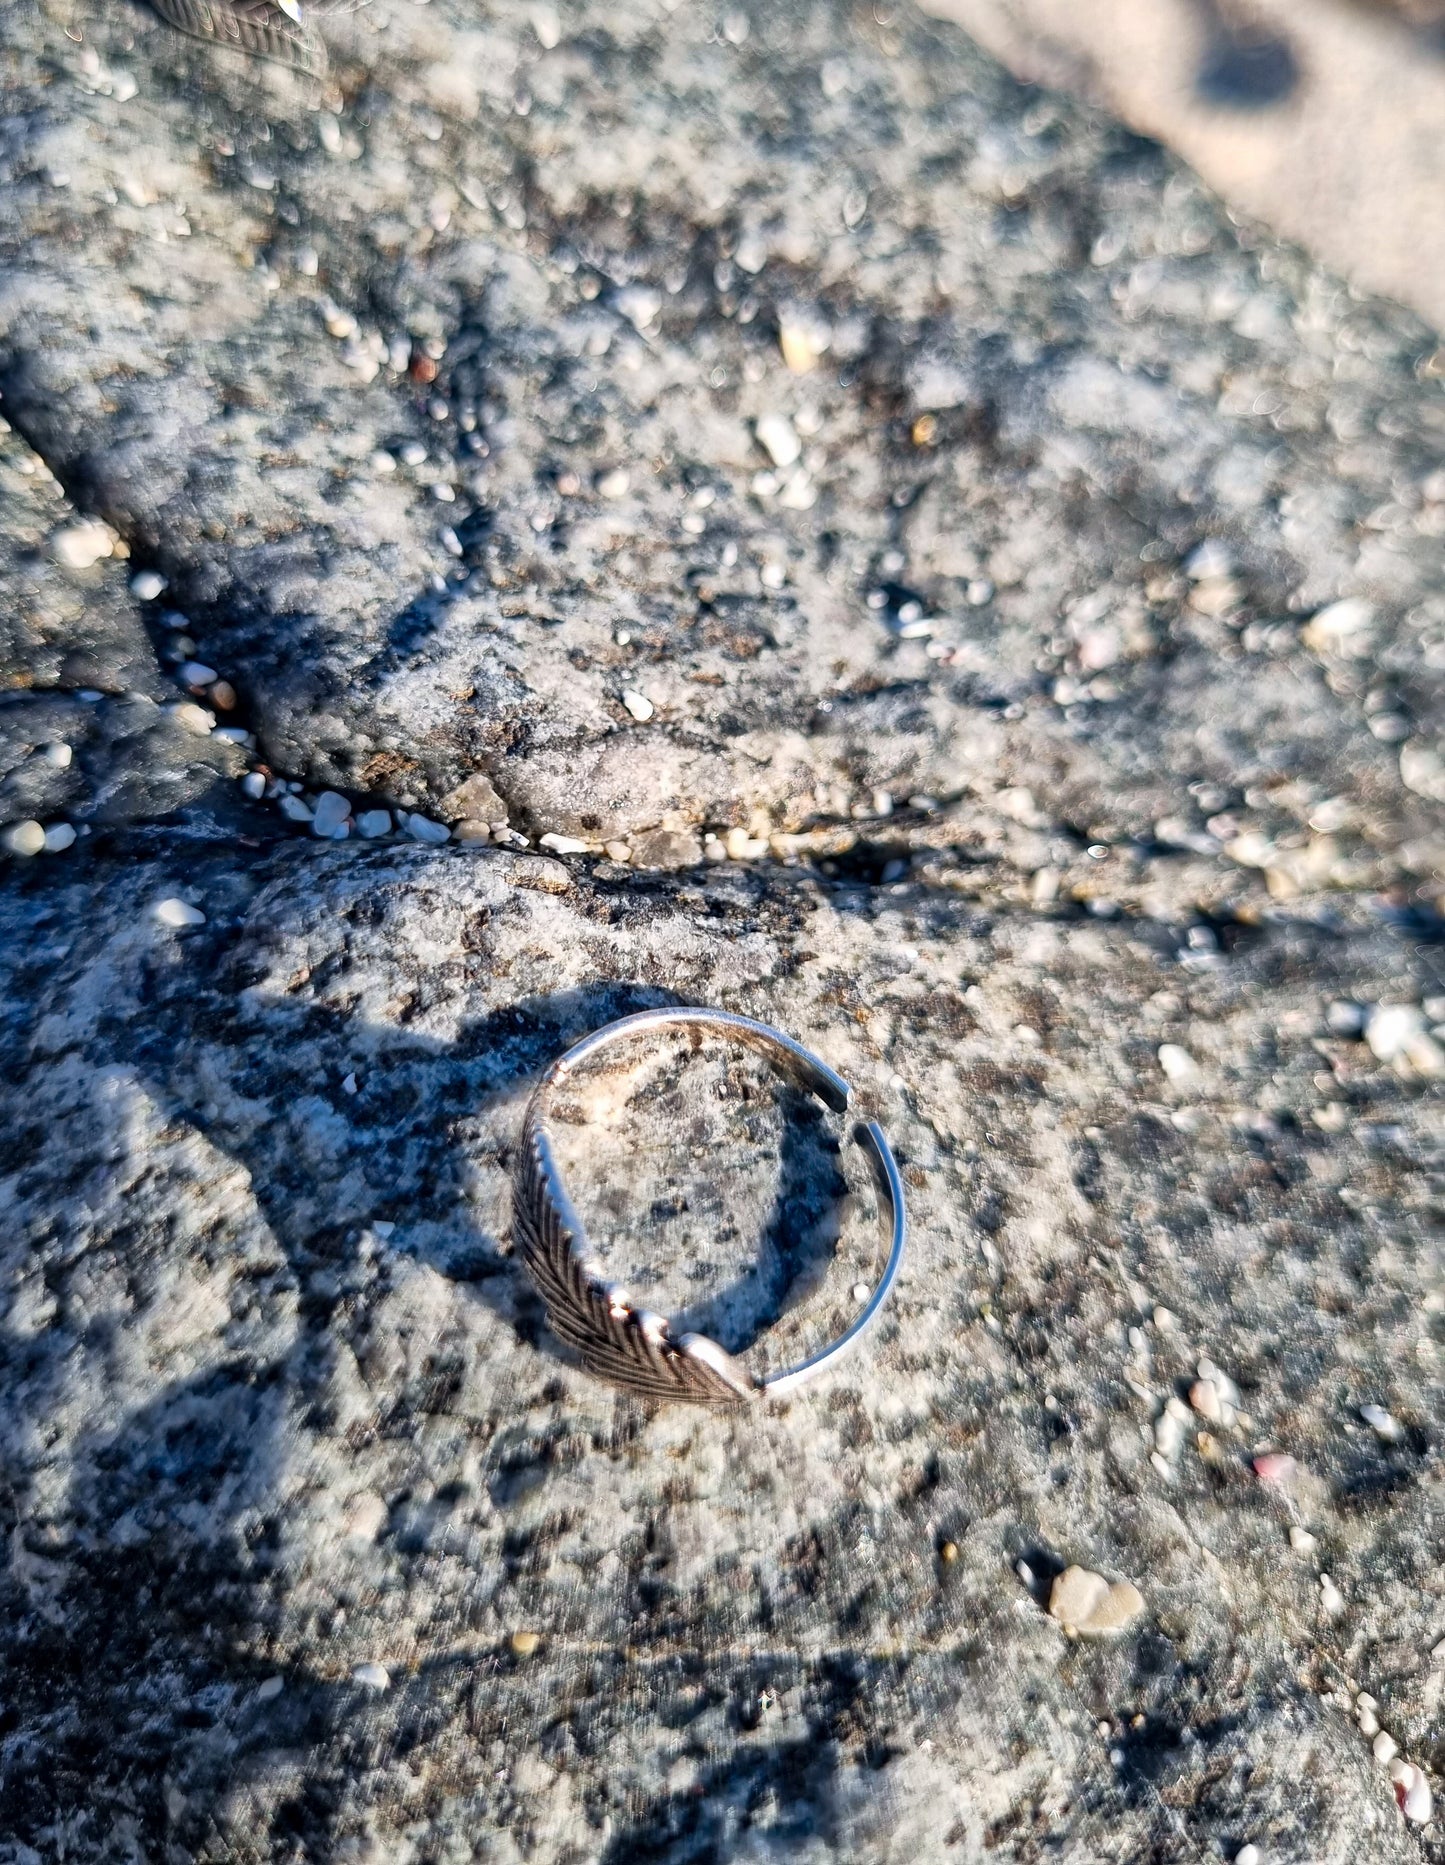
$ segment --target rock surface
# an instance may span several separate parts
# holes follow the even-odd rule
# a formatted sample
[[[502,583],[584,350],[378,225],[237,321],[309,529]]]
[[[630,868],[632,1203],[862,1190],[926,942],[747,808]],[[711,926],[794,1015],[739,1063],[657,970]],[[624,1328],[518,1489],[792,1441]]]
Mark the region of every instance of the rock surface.
[[[1419,994],[1419,954],[1378,927],[1278,915],[1211,970],[1189,970],[1163,929],[993,908],[910,883],[883,890],[740,873],[591,883],[531,854],[297,846],[261,856],[131,864],[95,888],[29,870],[6,909],[5,1454],[11,1490],[4,1796],[15,1833],[43,1856],[107,1857],[122,1843],[193,1858],[304,1856],[597,1860],[1037,1858],[1190,1857],[1249,1832],[1281,1860],[1414,1859],[1351,1702],[1366,1683],[1406,1755],[1432,1760],[1441,1683],[1439,1256],[1424,1174],[1437,1138],[1428,1090],[1326,1028],[1328,1003]],[[640,1407],[569,1365],[507,1250],[507,1165],[528,1083],[554,1052],[601,1020],[674,995],[775,1018],[843,1070],[889,1127],[908,1181],[916,1241],[876,1346],[828,1387],[743,1417]],[[608,1079],[612,1114],[576,1138],[574,1186],[623,1274],[745,1349],[774,1354],[834,1328],[879,1251],[858,1169],[821,1123],[707,1049],[692,1064]],[[1046,1611],[1052,1578],[1072,1563],[1136,1578],[1149,1613],[1108,1643],[1067,1644]],[[1242,1416],[1155,1460],[1152,1421],[1207,1355],[1238,1384]],[[1199,1059],[1187,1095],[1157,1065],[1166,1034]],[[149,909],[182,891],[207,917],[177,932]],[[1250,1456],[1288,1451],[1288,1487],[1260,1481]],[[1404,1436],[1384,1444],[1359,1406],[1385,1403]],[[828,1242],[841,1171],[852,1188],[836,1253]],[[1323,1569],[1343,1606],[1320,1610]]]
[[[3,860],[0,1123],[2,1860],[290,1859],[549,1865],[1193,1859],[1438,1860],[1439,1824],[1406,1826],[1376,1738],[1439,1799],[1444,1669],[1438,1100],[1441,1004],[1441,394],[1426,330],[1244,231],[1167,159],[1071,103],[1020,88],[948,29],[878,9],[396,6],[324,18],[333,90],[183,41],[144,12],[6,4],[0,108],[0,630],[0,818],[60,831],[52,854]],[[739,1418],[643,1408],[585,1377],[560,1351],[509,1253],[507,1170],[528,1085],[561,1046],[605,1019],[674,997],[763,1015],[841,1067],[897,1144],[916,1226],[910,1266],[870,1352],[825,1389]],[[600,1079],[559,1142],[602,1251],[632,1288],[767,1366],[845,1326],[880,1255],[870,1196],[845,1131],[708,1045]],[[1047,1607],[1067,1568],[1131,1580],[1108,1640],[1068,1641]]]
[[[1174,845],[1302,837],[1321,879],[1408,885],[1445,871],[1437,810],[1400,779],[1401,744],[1433,750],[1445,645],[1439,584],[1441,388],[1414,369],[1432,343],[1410,317],[1356,301],[1292,254],[1246,241],[1201,189],[1151,150],[1067,106],[1018,89],[944,27],[802,6],[752,21],[739,40],[645,4],[570,12],[549,46],[523,8],[480,22],[462,1],[328,18],[339,116],[286,73],[229,69],[157,23],[72,20],[64,2],[21,30],[15,3],[0,373],[7,412],[86,507],[166,573],[207,659],[248,698],[270,763],[304,781],[426,810],[480,769],[523,831],[589,837],[842,827],[917,794],[949,806],[924,840],[965,850],[1057,830],[1079,846],[1133,837]],[[1354,626],[1307,642],[1302,624],[1344,598]]]

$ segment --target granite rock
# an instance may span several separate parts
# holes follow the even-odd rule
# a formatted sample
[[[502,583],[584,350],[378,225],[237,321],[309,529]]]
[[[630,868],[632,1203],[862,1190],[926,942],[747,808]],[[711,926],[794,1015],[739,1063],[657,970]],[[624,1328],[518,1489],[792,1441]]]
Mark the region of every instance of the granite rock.
[[[572,9],[542,36],[523,6],[478,18],[458,0],[326,18],[337,94],[205,50],[138,16],[74,19],[67,0],[39,13],[11,5],[0,371],[6,410],[80,502],[165,574],[220,671],[247,697],[269,762],[302,781],[426,810],[480,770],[521,830],[606,840],[654,830],[839,831],[915,795],[943,804],[919,833],[892,819],[899,845],[961,852],[1053,832],[1071,844],[1209,841],[1211,820],[1305,842],[1329,885],[1440,885],[1439,810],[1400,779],[1400,749],[1440,708],[1440,385],[1415,371],[1432,342],[1413,317],[1351,296],[1297,254],[1240,230],[1184,171],[1078,106],[1018,87],[951,30],[901,13],[886,25],[825,4],[784,8],[729,39],[642,4]],[[1312,649],[1302,625],[1343,598],[1369,617],[1354,638]],[[800,450],[785,468],[759,439],[782,423]]]
[[[1178,929],[1018,910],[911,883],[883,889],[737,870],[602,883],[522,853],[300,845],[118,864],[104,888],[27,869],[6,894],[3,1124],[7,1710],[0,1774],[13,1839],[41,1856],[316,1857],[623,1861],[1195,1857],[1252,1840],[1278,1860],[1419,1860],[1351,1707],[1366,1687],[1409,1758],[1435,1767],[1441,1633],[1438,1251],[1426,1175],[1438,1137],[1430,1091],[1327,1028],[1329,1003],[1419,997],[1426,950],[1373,919],[1280,910],[1210,971],[1181,963]],[[676,996],[774,1019],[844,1071],[893,1137],[910,1191],[913,1255],[875,1345],[825,1388],[738,1416],[645,1406],[597,1384],[560,1351],[508,1248],[508,1163],[529,1081],[565,1043],[606,1018]],[[574,1187],[603,1247],[634,1286],[772,1365],[836,1327],[881,1248],[846,1132],[708,1044],[590,1084],[599,1119],[562,1130]],[[1047,1613],[1053,1579],[1071,1564],[1135,1579],[1149,1611],[1114,1640],[1069,1643]],[[1238,1389],[1241,1416],[1156,1463],[1151,1421],[1205,1358]],[[1161,1037],[1189,1048],[1200,1076],[1182,1093],[1158,1067]],[[1294,1456],[1291,1487],[1260,1481],[1250,1459],[1266,1446]],[[1403,1435],[1388,1445],[1359,1418],[1360,1403],[1387,1404]],[[170,931],[149,908],[180,895],[206,922]],[[1343,1609],[1320,1611],[1323,1570]]]

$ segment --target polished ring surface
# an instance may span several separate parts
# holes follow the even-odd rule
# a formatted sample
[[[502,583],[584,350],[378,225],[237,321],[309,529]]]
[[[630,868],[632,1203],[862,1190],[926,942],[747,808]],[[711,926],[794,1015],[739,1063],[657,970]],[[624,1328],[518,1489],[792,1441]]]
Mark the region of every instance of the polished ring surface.
[[[590,1371],[649,1398],[725,1406],[790,1393],[832,1368],[853,1349],[880,1312],[898,1276],[908,1237],[903,1185],[886,1137],[876,1122],[861,1123],[854,1132],[873,1170],[891,1246],[882,1275],[856,1319],[840,1337],[801,1363],[761,1380],[715,1342],[697,1333],[674,1335],[667,1318],[635,1304],[590,1251],[585,1228],[563,1184],[545,1121],[551,1095],[579,1065],[609,1044],[651,1032],[693,1027],[724,1036],[758,1051],[780,1075],[815,1095],[836,1113],[846,1111],[853,1095],[848,1083],[810,1052],[772,1027],[731,1013],[698,1007],[665,1007],[622,1018],[585,1037],[553,1062],[535,1089],[526,1112],[513,1182],[513,1228],[528,1274],[545,1302],[553,1331],[578,1351]]]

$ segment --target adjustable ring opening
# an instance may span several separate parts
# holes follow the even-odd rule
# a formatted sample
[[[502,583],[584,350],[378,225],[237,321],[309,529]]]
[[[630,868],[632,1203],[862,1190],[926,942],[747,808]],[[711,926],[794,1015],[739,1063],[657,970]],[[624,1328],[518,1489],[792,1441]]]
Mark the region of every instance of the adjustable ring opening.
[[[513,1183],[513,1226],[526,1269],[545,1302],[554,1333],[576,1348],[590,1370],[646,1397],[733,1406],[766,1393],[784,1397],[830,1369],[851,1351],[879,1314],[895,1283],[906,1249],[907,1221],[902,1181],[886,1138],[876,1121],[860,1122],[852,1135],[865,1152],[876,1184],[890,1247],[883,1272],[852,1325],[824,1348],[795,1365],[760,1380],[712,1338],[696,1332],[676,1334],[667,1318],[639,1305],[608,1275],[589,1244],[586,1229],[566,1189],[547,1125],[547,1111],[555,1091],[588,1059],[612,1043],[653,1031],[691,1026],[729,1038],[760,1053],[778,1075],[819,1099],[834,1112],[844,1112],[852,1102],[850,1085],[826,1064],[777,1029],[731,1013],[697,1007],[666,1007],[623,1018],[582,1039],[552,1064],[534,1090],[525,1115]]]

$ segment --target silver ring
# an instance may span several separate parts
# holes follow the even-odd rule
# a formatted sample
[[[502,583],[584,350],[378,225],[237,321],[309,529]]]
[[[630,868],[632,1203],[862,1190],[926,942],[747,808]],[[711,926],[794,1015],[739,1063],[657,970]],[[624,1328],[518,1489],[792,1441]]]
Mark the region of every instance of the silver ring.
[[[854,1131],[873,1169],[891,1247],[883,1273],[857,1318],[841,1336],[801,1363],[761,1381],[713,1340],[694,1332],[675,1336],[666,1317],[636,1305],[590,1252],[585,1228],[563,1184],[545,1121],[551,1095],[570,1073],[604,1046],[646,1032],[692,1025],[719,1032],[761,1053],[777,1072],[840,1113],[848,1109],[853,1095],[848,1083],[810,1052],[772,1027],[731,1013],[698,1007],[665,1007],[622,1018],[585,1037],[552,1063],[534,1090],[526,1111],[513,1180],[513,1229],[526,1269],[545,1304],[553,1331],[578,1351],[589,1370],[633,1392],[652,1398],[721,1406],[790,1394],[839,1363],[877,1318],[897,1279],[908,1238],[903,1184],[889,1144],[877,1122],[862,1123]]]

